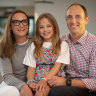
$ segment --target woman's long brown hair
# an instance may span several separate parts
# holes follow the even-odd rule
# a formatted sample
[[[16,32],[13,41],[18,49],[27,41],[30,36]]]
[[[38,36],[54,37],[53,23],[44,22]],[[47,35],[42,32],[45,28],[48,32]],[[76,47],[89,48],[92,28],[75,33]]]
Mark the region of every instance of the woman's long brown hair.
[[[27,18],[28,19],[28,17],[26,13],[24,11],[20,10],[16,10],[10,14],[8,18],[7,22],[4,29],[3,35],[0,41],[0,57],[2,58],[7,57],[11,59],[15,49],[15,43],[16,45],[15,37],[11,29],[12,16],[17,13],[21,13],[25,14],[25,15]],[[28,21],[29,21],[30,20],[28,20]]]

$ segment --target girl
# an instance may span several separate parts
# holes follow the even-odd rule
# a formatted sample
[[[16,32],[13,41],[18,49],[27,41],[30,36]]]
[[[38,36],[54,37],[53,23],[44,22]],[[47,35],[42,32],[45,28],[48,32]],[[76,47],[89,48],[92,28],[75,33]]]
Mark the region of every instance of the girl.
[[[59,30],[58,25],[55,19],[51,14],[47,13],[44,13],[46,14],[42,14],[37,20],[36,25],[36,38],[35,40],[28,49],[24,59],[24,64],[29,66],[28,68],[27,75],[27,79],[28,79],[27,83],[32,90],[36,92],[35,96],[47,96],[50,89],[50,88],[47,83],[47,79],[53,76],[58,74],[58,73],[61,68],[62,64],[69,64],[70,59],[69,54],[69,48],[66,42],[61,42],[60,38],[59,37]]]

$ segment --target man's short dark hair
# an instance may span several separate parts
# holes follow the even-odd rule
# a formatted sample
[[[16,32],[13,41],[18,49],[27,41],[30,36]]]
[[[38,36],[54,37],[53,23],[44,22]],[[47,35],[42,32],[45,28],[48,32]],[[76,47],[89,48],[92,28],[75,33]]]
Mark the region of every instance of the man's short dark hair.
[[[69,8],[75,5],[78,6],[79,6],[83,9],[85,16],[85,18],[88,16],[86,8],[82,5],[77,3],[73,3],[75,4],[71,4],[67,9],[67,12]]]

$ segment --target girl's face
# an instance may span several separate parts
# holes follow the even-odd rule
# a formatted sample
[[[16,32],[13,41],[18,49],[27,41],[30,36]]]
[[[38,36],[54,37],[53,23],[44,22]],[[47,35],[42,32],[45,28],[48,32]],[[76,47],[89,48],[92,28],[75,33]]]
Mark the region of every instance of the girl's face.
[[[15,14],[14,14],[12,18],[11,29],[12,30],[15,37],[16,38],[20,37],[21,38],[22,37],[26,37],[26,35],[28,31],[28,25],[29,27],[28,22],[26,15],[22,13],[17,13]]]
[[[53,25],[50,23],[48,19],[44,18],[42,18],[39,23],[39,32],[40,36],[44,39],[45,42],[49,42],[53,40],[52,39],[54,33],[53,29]]]

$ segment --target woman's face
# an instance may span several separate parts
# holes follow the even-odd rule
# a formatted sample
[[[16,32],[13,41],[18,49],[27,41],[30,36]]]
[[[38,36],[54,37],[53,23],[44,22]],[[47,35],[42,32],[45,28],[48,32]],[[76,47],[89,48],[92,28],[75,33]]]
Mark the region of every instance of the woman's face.
[[[29,29],[28,25],[29,27],[28,22],[26,15],[22,13],[17,13],[12,16],[11,29],[12,30],[15,37],[16,38],[20,38],[18,37],[22,38],[20,37],[25,37],[28,31],[28,27]]]
[[[52,41],[52,38],[54,33],[53,26],[48,20],[49,19],[43,18],[42,18],[39,23],[39,32],[40,36],[44,39],[44,41],[48,42]]]

